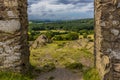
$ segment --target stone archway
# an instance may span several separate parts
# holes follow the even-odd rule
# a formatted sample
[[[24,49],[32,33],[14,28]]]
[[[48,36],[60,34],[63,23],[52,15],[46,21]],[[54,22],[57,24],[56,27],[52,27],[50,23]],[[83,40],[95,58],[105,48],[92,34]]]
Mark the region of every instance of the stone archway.
[[[29,49],[27,41],[27,36],[28,38],[27,31],[28,24],[27,15],[27,0],[0,0],[0,70],[8,70],[20,72],[26,72],[29,68]],[[96,66],[100,71],[101,77],[105,80],[116,80],[120,79],[120,36],[120,0],[95,0],[95,26],[96,24],[95,31],[95,62]]]

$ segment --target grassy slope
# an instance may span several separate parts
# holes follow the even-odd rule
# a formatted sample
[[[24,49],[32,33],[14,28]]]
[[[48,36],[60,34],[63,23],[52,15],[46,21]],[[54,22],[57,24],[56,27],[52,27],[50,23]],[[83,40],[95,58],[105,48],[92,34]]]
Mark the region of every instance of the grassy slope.
[[[31,76],[27,76],[16,73],[8,72],[0,72],[0,80],[32,80]]]
[[[41,66],[41,67],[46,64],[50,62],[54,63],[55,64],[61,66],[65,66],[63,65],[69,62],[71,63],[76,62],[82,62],[84,65],[89,66],[91,65],[93,59],[93,55],[92,52],[91,52],[86,49],[88,47],[92,47],[90,46],[94,44],[93,43],[89,43],[87,47],[86,48],[84,47],[86,44],[85,40],[79,40],[75,41],[56,41],[50,44],[46,44],[48,45],[40,48],[34,49],[31,50],[31,54],[30,59],[32,65],[37,66]],[[87,61],[90,61],[91,63],[88,62],[88,64],[83,63]],[[81,45],[79,44],[77,43],[81,43]]]

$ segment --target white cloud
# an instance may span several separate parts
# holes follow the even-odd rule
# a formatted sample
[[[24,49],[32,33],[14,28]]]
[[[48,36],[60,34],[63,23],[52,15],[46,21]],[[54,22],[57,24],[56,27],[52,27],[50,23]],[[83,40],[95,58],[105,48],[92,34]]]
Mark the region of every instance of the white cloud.
[[[29,12],[29,17],[31,18],[46,19],[62,19],[66,17],[69,19],[74,17],[74,13],[79,13],[81,14],[87,12],[93,11],[93,5],[92,1],[91,3],[78,3],[74,4],[69,2],[70,3],[64,4],[65,3],[60,3],[59,0],[38,0],[40,1],[36,0],[38,1],[32,1],[33,5],[32,3],[29,8],[27,9],[29,9],[28,14]],[[80,0],[76,0],[74,1],[78,1]],[[67,1],[72,1],[70,0],[69,0]],[[71,14],[73,15],[70,15]],[[69,15],[71,16],[68,16]]]

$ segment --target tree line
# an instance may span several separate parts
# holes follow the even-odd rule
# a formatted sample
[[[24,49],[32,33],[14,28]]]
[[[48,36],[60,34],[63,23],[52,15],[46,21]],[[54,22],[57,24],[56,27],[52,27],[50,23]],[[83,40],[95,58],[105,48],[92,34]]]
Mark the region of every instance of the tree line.
[[[39,31],[42,30],[63,30],[72,31],[79,32],[79,31],[84,29],[85,30],[93,30],[94,28],[94,20],[92,19],[82,19],[80,20],[63,21],[53,22],[49,22],[45,23],[47,22],[41,22],[41,20],[39,24],[38,20],[36,23],[35,21],[30,23],[29,26],[29,30]]]

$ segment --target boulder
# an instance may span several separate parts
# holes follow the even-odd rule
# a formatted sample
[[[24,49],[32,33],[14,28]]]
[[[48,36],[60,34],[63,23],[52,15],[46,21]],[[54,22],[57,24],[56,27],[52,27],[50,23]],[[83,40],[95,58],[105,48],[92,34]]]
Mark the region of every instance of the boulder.
[[[44,35],[40,35],[33,43],[31,47],[35,49],[36,48],[45,46],[47,42],[48,43],[49,42],[48,38]]]

